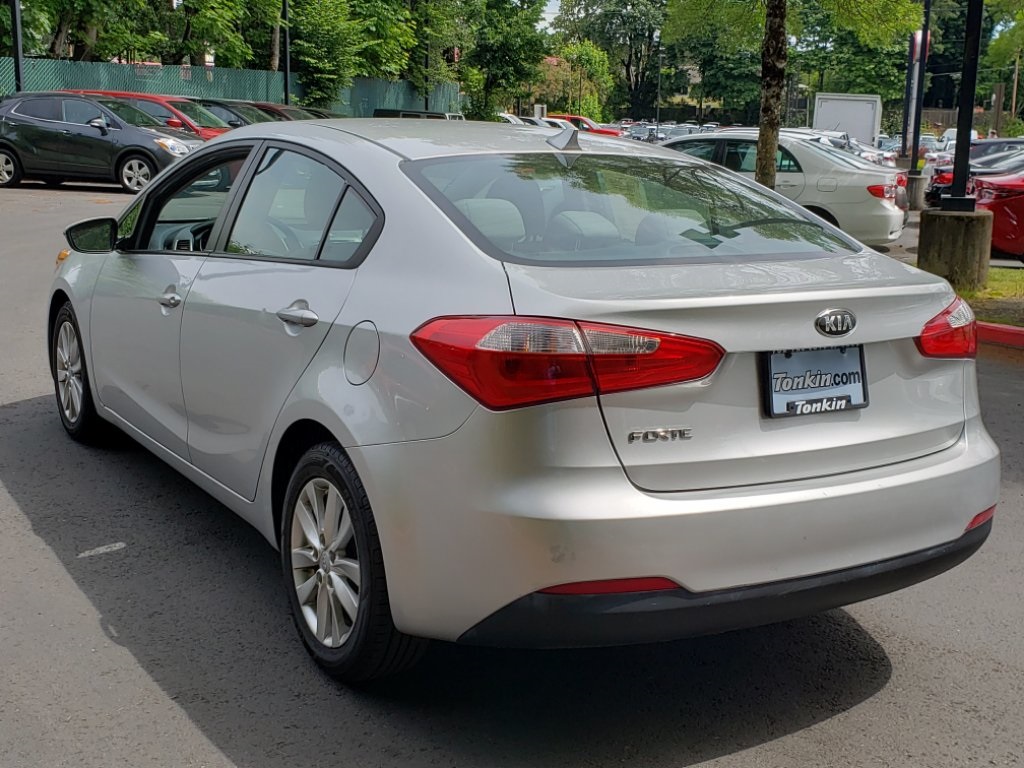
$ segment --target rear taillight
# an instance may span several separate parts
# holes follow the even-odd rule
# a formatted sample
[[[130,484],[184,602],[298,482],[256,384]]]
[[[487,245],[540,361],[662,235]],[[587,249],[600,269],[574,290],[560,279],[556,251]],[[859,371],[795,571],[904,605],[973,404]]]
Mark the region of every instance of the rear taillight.
[[[980,200],[1000,200],[1013,198],[1024,195],[1024,188],[1016,187],[1002,187],[978,180],[975,185],[976,196]]]
[[[896,184],[872,185],[867,187],[867,191],[872,195],[878,198],[885,199],[895,199],[896,193]]]
[[[500,410],[600,394],[604,394],[697,380],[712,374],[724,356],[724,350],[713,341],[620,326],[546,318],[501,316],[493,317],[443,317],[427,322],[411,335],[412,342],[422,354],[465,391],[489,409]]]
[[[567,583],[547,588],[538,591],[545,594],[580,595],[616,594],[659,591],[679,589],[679,585],[673,581],[663,577],[641,577]]]
[[[896,182],[897,186],[902,187],[907,187],[908,181],[908,175],[905,173],[899,173],[896,177]]]
[[[943,172],[942,173],[938,173],[933,176],[933,183],[941,185],[948,185],[952,184],[953,178],[953,173]]]
[[[958,297],[953,303],[925,325],[920,336],[914,340],[922,355],[934,358],[975,358],[977,349],[977,329],[974,315],[968,304]]]

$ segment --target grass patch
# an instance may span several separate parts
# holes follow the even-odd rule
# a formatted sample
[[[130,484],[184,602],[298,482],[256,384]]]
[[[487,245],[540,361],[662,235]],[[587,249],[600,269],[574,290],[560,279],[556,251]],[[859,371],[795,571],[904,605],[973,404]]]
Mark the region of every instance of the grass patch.
[[[986,286],[983,290],[963,292],[963,296],[972,307],[978,319],[982,321],[1020,326],[1024,327],[1024,269],[990,267]]]

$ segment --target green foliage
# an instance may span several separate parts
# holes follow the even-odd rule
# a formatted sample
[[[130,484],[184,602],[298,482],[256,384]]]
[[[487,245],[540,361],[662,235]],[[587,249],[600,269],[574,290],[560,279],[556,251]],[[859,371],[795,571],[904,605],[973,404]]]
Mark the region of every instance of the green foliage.
[[[614,84],[606,53],[589,40],[558,45],[556,55],[543,59],[530,93],[531,102],[547,104],[549,112],[581,114],[599,122],[606,116],[605,103]]]
[[[363,46],[362,37],[363,30],[360,22],[350,19],[347,0],[299,0],[294,3],[290,19],[295,31],[292,52],[300,79],[306,90],[306,102],[313,106],[329,106],[337,99],[340,88],[350,83],[359,65],[359,54]]]
[[[397,78],[408,65],[411,50],[416,46],[415,27],[411,13],[404,0],[350,0],[352,18],[359,22],[363,31],[363,46],[356,74],[368,77]]]
[[[466,116],[477,119],[491,119],[497,110],[497,102],[522,83],[532,77],[544,52],[545,39],[538,29],[545,0],[485,0],[483,14],[475,43],[465,60],[468,67],[475,69],[480,75],[476,82],[480,85],[470,90],[470,106]]]
[[[419,92],[426,95],[436,83],[459,81],[459,61],[471,46],[476,34],[476,28],[483,11],[483,0],[410,0],[410,10],[416,36],[416,46],[410,51],[408,66],[403,76],[412,82]]]

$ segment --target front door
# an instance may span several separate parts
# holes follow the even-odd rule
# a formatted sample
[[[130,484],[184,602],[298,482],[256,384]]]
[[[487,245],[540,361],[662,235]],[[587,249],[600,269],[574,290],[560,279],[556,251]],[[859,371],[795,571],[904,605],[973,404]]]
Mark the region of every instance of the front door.
[[[187,459],[187,422],[179,366],[179,347],[182,311],[208,251],[210,235],[226,203],[230,187],[249,151],[246,147],[240,156],[198,168],[191,174],[177,174],[127,212],[122,225],[132,221],[127,250],[109,255],[96,283],[91,312],[93,374],[100,403],[159,444]]]
[[[206,261],[186,302],[182,326],[181,363],[183,388],[189,416],[188,447],[194,465],[246,499],[254,498],[261,465],[274,423],[288,396],[324,340],[351,289],[356,274],[348,262],[377,217],[355,187],[349,186],[339,169],[320,157],[271,145],[265,152],[243,199],[234,223],[221,239],[219,250]]]
[[[115,155],[118,148],[118,135],[121,131],[113,128],[98,105],[86,99],[62,98],[63,139],[65,146],[65,160],[68,170],[78,174],[96,177],[113,176]],[[98,128],[87,123],[98,118],[108,126],[105,134]]]

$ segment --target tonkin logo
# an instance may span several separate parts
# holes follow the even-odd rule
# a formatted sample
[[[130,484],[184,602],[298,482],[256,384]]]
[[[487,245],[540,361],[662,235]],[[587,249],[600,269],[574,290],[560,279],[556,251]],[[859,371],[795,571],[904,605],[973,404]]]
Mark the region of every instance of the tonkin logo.
[[[854,330],[856,323],[853,313],[845,309],[827,309],[818,314],[814,322],[816,330],[823,335],[833,337],[839,337],[847,335]]]

